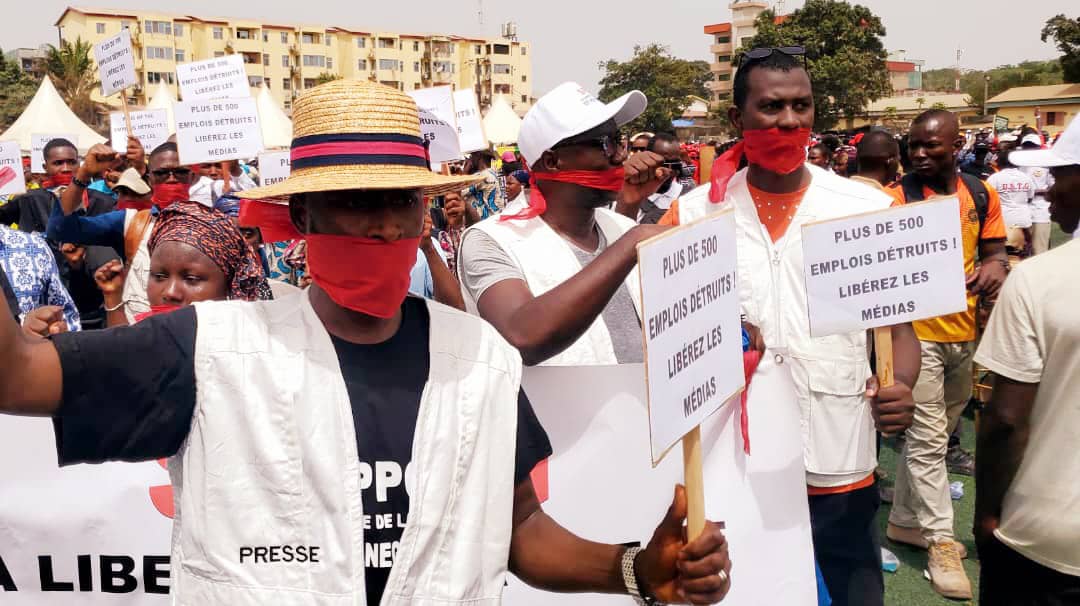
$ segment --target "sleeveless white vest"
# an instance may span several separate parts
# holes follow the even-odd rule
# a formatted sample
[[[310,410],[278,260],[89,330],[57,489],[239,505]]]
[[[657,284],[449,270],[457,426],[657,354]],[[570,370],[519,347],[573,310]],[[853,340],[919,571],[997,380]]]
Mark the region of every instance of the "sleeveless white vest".
[[[128,268],[122,292],[122,299],[125,303],[124,310],[129,324],[134,324],[136,315],[151,311],[147,293],[149,279],[150,257],[148,249],[148,242],[151,235],[156,221],[156,217],[152,217],[143,235],[133,259],[126,260]],[[125,242],[127,232],[138,210],[130,209],[125,211],[124,226]]]
[[[526,220],[500,221],[497,216],[476,224],[469,229],[480,230],[495,240],[524,275],[530,290],[534,296],[539,296],[555,288],[581,271],[582,267],[571,246],[539,217]],[[554,366],[613,365],[618,363],[608,329],[602,317],[598,316],[584,334],[567,349],[540,364]],[[610,246],[637,223],[608,209],[599,208],[595,212],[596,223]],[[641,317],[640,286],[638,271],[635,267],[623,282],[629,291],[639,318]],[[478,315],[477,301],[463,288],[466,307],[470,313]],[[503,212],[513,213],[520,208],[513,206]]]
[[[890,196],[807,164],[813,179],[784,238],[774,244],[760,221],[746,181],[746,169],[739,171],[730,179],[724,201],[714,204],[707,198],[711,186],[703,185],[679,199],[679,224],[686,224],[733,205],[738,233],[738,267],[740,306],[748,321],[760,327],[770,356],[779,354],[791,373],[800,410],[808,484],[818,487],[841,486],[862,480],[876,468],[876,436],[869,403],[864,396],[866,380],[870,377],[866,333],[862,331],[814,338],[810,336],[800,227],[804,224],[886,208],[891,204]]]
[[[198,328],[195,352],[197,402],[190,434],[170,463],[175,505],[172,557],[172,603],[185,606],[225,605],[236,606],[274,605],[365,606],[362,492],[374,480],[361,474],[350,400],[332,341],[304,294],[275,301],[197,303]],[[521,367],[519,354],[484,321],[430,301],[430,374],[421,399],[410,463],[403,476],[410,498],[408,517],[381,605],[385,606],[499,605],[505,580],[512,523],[517,406]]]

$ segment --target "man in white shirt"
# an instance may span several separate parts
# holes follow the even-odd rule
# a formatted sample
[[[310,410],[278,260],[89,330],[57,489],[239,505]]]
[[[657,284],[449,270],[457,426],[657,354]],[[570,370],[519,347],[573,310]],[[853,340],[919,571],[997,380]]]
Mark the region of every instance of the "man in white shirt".
[[[1032,225],[1032,215],[1036,184],[1030,176],[1012,164],[1008,159],[1015,143],[1006,143],[1001,145],[1001,152],[998,157],[999,172],[992,174],[987,181],[1000,195],[1002,217],[1006,228],[1006,248],[1012,262],[1026,255],[1028,238]]]
[[[981,605],[1032,604],[1059,605],[1080,603],[1080,515],[1076,515],[1080,494],[1080,458],[1075,456],[1076,436],[1080,429],[1080,307],[1080,282],[1074,278],[1080,259],[1080,243],[1071,242],[1019,265],[1005,282],[974,360],[996,373],[993,397],[980,422],[977,445],[975,535],[982,565]],[[1047,193],[1053,218],[1067,233],[1075,230],[1080,222],[1080,120],[1075,118],[1053,149],[1016,152],[1010,158],[1016,165],[1049,167],[1056,181]]]
[[[1020,169],[1031,177],[1035,185],[1035,191],[1032,203],[1032,254],[1036,255],[1045,252],[1049,249],[1051,230],[1049,204],[1045,195],[1053,183],[1053,179],[1048,168],[1036,166],[1025,166]],[[1021,150],[1036,150],[1042,148],[1042,141],[1036,133],[1029,133],[1021,138]]]

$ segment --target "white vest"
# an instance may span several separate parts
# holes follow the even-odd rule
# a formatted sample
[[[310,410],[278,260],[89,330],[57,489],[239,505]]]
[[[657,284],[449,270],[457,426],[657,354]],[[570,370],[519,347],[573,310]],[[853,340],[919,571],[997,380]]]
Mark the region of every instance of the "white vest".
[[[496,215],[469,228],[482,231],[496,241],[523,274],[532,294],[537,297],[555,288],[581,271],[582,267],[571,246],[539,217],[526,220],[500,221]],[[541,364],[554,366],[613,365],[618,363],[608,329],[602,317],[598,316],[584,334],[566,350]],[[599,208],[595,212],[595,219],[609,247],[637,223],[608,209]],[[636,267],[628,275],[624,282],[629,291],[639,318],[641,318],[640,281]],[[467,289],[463,289],[466,308],[470,313],[478,315],[477,301],[473,299]],[[512,213],[525,207],[510,206],[503,213]]]
[[[715,205],[708,200],[709,185],[701,186],[679,200],[679,224],[685,224],[733,204],[738,232],[738,266],[740,305],[748,321],[760,327],[769,352],[790,367],[802,418],[801,425],[804,441],[804,455],[809,485],[819,487],[843,486],[864,479],[876,468],[876,435],[870,407],[864,395],[866,382],[870,375],[866,333],[862,331],[816,338],[810,336],[800,227],[804,224],[886,208],[892,203],[891,197],[808,164],[813,180],[784,237],[775,244],[760,221],[746,182],[745,168],[730,179],[724,201]]]
[[[151,217],[133,259],[127,259],[127,272],[122,293],[122,299],[125,303],[124,310],[129,324],[134,324],[136,316],[150,311],[150,306],[147,294],[147,289],[149,280],[150,256],[148,249],[148,243],[156,221],[156,217]],[[125,242],[127,232],[138,211],[133,209],[125,210],[124,226]]]
[[[190,434],[169,466],[174,488],[175,513],[172,554],[172,594],[174,605],[365,606],[362,492],[374,480],[361,474],[350,401],[333,343],[305,294],[276,301],[197,303],[198,328],[195,351],[197,402]],[[521,369],[520,356],[486,322],[429,301],[431,371],[422,396],[410,463],[403,478],[411,500],[407,520],[382,602],[383,606],[499,605],[505,580],[512,524],[517,398]],[[266,562],[267,555],[276,546],[292,546],[293,562]],[[317,562],[296,562],[296,546],[317,547]],[[256,547],[268,548],[261,563],[252,556]]]

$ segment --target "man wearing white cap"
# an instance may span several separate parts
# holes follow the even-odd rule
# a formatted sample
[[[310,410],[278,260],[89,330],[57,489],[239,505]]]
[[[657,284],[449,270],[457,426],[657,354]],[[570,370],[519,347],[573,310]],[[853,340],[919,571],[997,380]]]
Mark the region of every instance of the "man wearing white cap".
[[[1051,230],[1051,221],[1049,213],[1049,203],[1046,198],[1046,194],[1053,183],[1053,178],[1046,166],[1025,166],[1020,169],[1030,177],[1035,185],[1034,197],[1031,204],[1032,216],[1032,254],[1036,255],[1045,252],[1049,249]],[[1041,137],[1033,131],[1022,137],[1020,146],[1022,150],[1035,150],[1042,149],[1043,145]]]
[[[1073,241],[1019,264],[1005,282],[974,359],[996,375],[992,400],[983,414],[978,428],[974,533],[981,563],[980,604],[986,606],[1021,604],[1059,605],[1080,603],[1080,519],[1076,509],[1080,499],[1080,459],[1074,455],[1077,433],[1080,429],[1080,329],[1080,284],[1075,273],[1080,261],[1080,243]],[[1065,232],[1074,232],[1080,223],[1080,119],[1075,118],[1052,149],[1013,152],[1008,159],[1017,166],[1048,167],[1055,182],[1046,193],[1053,219]]]

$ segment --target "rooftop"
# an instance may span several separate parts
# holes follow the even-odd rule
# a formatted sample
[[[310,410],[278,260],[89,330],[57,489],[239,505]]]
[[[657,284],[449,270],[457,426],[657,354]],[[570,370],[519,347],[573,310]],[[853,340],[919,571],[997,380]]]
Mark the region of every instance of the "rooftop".
[[[966,110],[970,107],[967,101],[969,95],[963,94],[938,94],[926,93],[921,95],[885,97],[872,102],[867,107],[866,112],[872,114],[884,114],[887,107],[892,107],[899,113],[917,112],[930,109],[936,104],[940,103],[950,110]],[[921,105],[917,102],[920,98],[924,101]]]
[[[1014,103],[1055,101],[1059,102],[1075,100],[1080,103],[1080,83],[1038,86],[1015,87],[1011,88],[989,99],[987,105]]]

